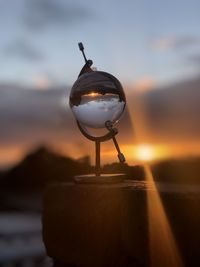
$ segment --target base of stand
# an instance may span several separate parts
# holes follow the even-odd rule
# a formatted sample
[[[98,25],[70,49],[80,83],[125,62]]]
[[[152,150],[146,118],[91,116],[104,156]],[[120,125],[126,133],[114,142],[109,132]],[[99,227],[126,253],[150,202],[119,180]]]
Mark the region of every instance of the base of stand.
[[[99,176],[96,176],[93,174],[89,175],[83,175],[75,176],[74,179],[75,183],[80,184],[109,184],[120,183],[124,181],[125,179],[125,174],[103,174]]]

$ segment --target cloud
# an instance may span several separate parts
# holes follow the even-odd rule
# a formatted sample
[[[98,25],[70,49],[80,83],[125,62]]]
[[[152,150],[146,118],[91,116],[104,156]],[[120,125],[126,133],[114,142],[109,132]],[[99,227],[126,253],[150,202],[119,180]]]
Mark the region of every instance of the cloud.
[[[148,92],[145,97],[144,101],[146,106],[147,122],[148,128],[154,140],[165,142],[193,142],[198,141],[199,143],[200,131],[199,117],[200,109],[199,103],[200,97],[200,79],[197,75],[197,77],[175,83],[164,87],[158,88],[154,91]]]
[[[186,63],[188,63],[194,65],[198,67],[200,67],[200,54],[195,54],[197,55],[191,55],[186,58]]]
[[[89,12],[79,4],[80,5],[69,4],[63,1],[57,0],[26,0],[25,5],[24,13],[22,17],[25,25],[29,30],[40,31],[53,26],[65,27],[69,23],[75,22],[86,19],[90,16]]]
[[[79,131],[74,118],[68,104],[69,98],[69,89],[63,88],[50,88],[47,90],[38,90],[38,88],[28,88],[18,87],[15,85],[6,86],[0,84],[0,123],[1,127],[0,132],[0,147],[26,147],[32,147],[36,145],[45,144],[52,145],[56,147],[60,147],[67,146],[66,151],[69,155],[77,157],[76,151],[83,155],[93,152],[93,144],[86,139]],[[125,144],[133,140],[133,133],[131,129],[130,119],[127,109],[122,119],[117,126],[119,130],[119,144],[122,139]],[[87,146],[92,146],[91,151]],[[84,147],[81,149],[81,142]],[[110,141],[110,146],[114,146]]]
[[[32,146],[44,143],[47,144],[62,147],[69,155],[76,156],[93,151],[93,144],[84,138],[79,131],[68,105],[69,89],[60,88],[45,90],[38,90],[38,88],[21,88],[14,85],[10,86],[0,85],[0,146],[5,148]],[[145,90],[143,95],[137,93],[139,91],[132,91],[128,97],[129,102],[130,114],[126,111],[122,119],[117,126],[119,130],[118,140],[120,145],[132,144],[135,140],[135,136],[134,132],[138,133],[138,128],[140,128],[140,134],[139,138],[142,142],[169,143],[175,143],[179,144],[182,142],[186,145],[192,142],[199,142],[200,130],[199,118],[200,108],[199,104],[200,94],[200,77],[195,79],[187,80],[177,83],[171,84],[165,87],[161,87],[154,90],[149,90],[155,83],[149,78],[143,78],[138,83],[138,89]],[[113,148],[112,142],[109,142],[105,147],[110,149],[109,145]],[[130,117],[132,117],[135,128],[131,129],[132,126]],[[81,141],[85,145],[80,152],[80,145]],[[47,76],[36,76],[37,80]]]
[[[14,40],[10,43],[6,45],[5,49],[4,49],[6,57],[15,57],[23,59],[34,62],[35,61],[40,61],[44,59],[44,54],[42,53],[31,44],[28,40],[19,38],[19,39]]]
[[[158,51],[165,51],[181,49],[189,48],[192,46],[196,45],[200,45],[200,37],[189,35],[185,35],[181,36],[171,36],[156,38],[152,40],[151,44],[153,49],[157,50]]]
[[[26,142],[34,143],[40,140],[50,140],[54,136],[63,141],[66,137],[66,131],[71,136],[71,128],[67,128],[67,121],[71,126],[73,123],[73,118],[66,104],[65,108],[61,103],[62,99],[66,98],[66,91],[62,89],[53,90],[49,89],[48,91],[39,90],[32,88],[22,88],[13,85],[9,86],[0,86],[0,122],[1,126],[0,137],[0,142],[8,143],[17,142],[15,143]]]

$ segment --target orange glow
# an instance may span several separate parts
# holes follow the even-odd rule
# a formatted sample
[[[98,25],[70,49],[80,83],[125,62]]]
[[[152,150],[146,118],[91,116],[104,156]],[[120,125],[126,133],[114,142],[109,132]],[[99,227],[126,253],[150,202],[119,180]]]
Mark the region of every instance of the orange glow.
[[[154,162],[167,159],[179,159],[187,157],[196,157],[200,155],[200,146],[198,143],[188,144],[153,144],[148,143],[148,144],[143,143],[137,144],[124,144],[124,145],[120,143],[120,149],[124,154],[129,165],[140,164],[143,162]],[[76,135],[74,135],[74,140],[70,143],[58,142],[51,144],[50,148],[52,148],[59,153],[76,159],[85,155],[90,155],[92,164],[94,164],[94,144],[91,142],[84,142],[84,138],[78,132],[81,141],[75,139]],[[7,166],[11,166],[15,164],[21,160],[25,156],[28,151],[31,151],[31,147],[19,146],[1,148],[0,153],[0,167]],[[117,160],[117,153],[111,141],[101,145],[101,158],[102,164],[110,163]]]
[[[51,85],[51,83],[49,79],[45,76],[40,75],[38,76],[34,76],[32,79],[34,84],[36,88],[40,90],[44,90],[48,89]]]
[[[0,167],[4,167],[5,168],[9,167],[14,164],[16,164],[22,160],[22,159],[25,155],[27,151],[26,150],[26,149],[19,147],[15,146],[17,147],[9,147],[1,148],[0,155]]]
[[[131,164],[137,162],[139,163],[144,162],[148,162],[157,161],[168,158],[172,155],[170,155],[169,147],[165,146],[167,145],[157,144],[137,144],[135,145],[122,145],[121,148],[123,152],[126,156],[127,160]]]
[[[139,80],[135,82],[134,87],[134,89],[138,91],[139,92],[143,92],[144,94],[144,92],[152,90],[154,87],[155,89],[156,82],[155,84],[155,80],[152,77],[148,76],[144,76],[146,77],[143,77]]]
[[[147,162],[157,162],[162,160],[179,159],[187,157],[198,157],[200,154],[200,145],[196,143],[192,144],[156,144],[144,143],[132,144],[128,145],[128,144],[124,145],[120,143],[120,149],[124,154],[129,165],[135,164],[139,164]],[[105,163],[116,161],[116,151],[111,142],[109,146],[108,142],[105,146],[103,143],[101,152],[102,162]],[[93,155],[91,150],[91,154],[93,158]],[[91,148],[92,150],[92,145]]]
[[[165,146],[167,145],[149,144],[139,144],[135,146],[133,146],[132,150],[132,154],[133,158],[137,161],[144,162],[150,162],[168,158],[170,156],[169,147]]]
[[[99,93],[91,92],[92,93],[88,94],[88,96],[95,97],[101,95]]]
[[[156,151],[155,147],[151,146],[152,145],[143,144],[141,145],[136,146],[135,153],[136,158],[141,161],[151,161],[155,159],[157,155],[158,156],[159,156]]]

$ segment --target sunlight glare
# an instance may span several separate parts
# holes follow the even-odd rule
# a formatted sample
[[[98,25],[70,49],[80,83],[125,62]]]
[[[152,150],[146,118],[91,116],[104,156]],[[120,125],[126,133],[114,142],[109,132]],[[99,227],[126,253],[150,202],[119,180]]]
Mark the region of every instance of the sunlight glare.
[[[99,96],[99,93],[91,92],[91,93],[87,95],[93,97]]]
[[[147,164],[144,164],[145,176],[150,188],[147,191],[148,218],[149,220],[149,231],[150,251],[151,267],[170,267],[174,266],[179,267],[183,267],[183,263],[181,258],[180,253],[178,248],[169,222],[161,199],[154,180],[152,172],[150,168]]]
[[[157,156],[156,150],[153,146],[146,144],[141,144],[143,145],[138,145],[135,150],[135,155],[136,159],[138,159],[140,161],[151,161],[155,159],[158,155]]]

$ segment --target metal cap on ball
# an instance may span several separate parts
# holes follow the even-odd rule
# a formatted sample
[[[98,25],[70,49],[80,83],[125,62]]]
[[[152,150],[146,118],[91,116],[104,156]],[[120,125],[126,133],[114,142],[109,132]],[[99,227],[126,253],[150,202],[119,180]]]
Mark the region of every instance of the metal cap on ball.
[[[79,75],[71,90],[69,103],[73,113],[77,121],[78,126],[83,135],[90,140],[95,142],[96,148],[96,165],[95,170],[96,178],[92,181],[103,181],[103,177],[100,172],[100,143],[112,139],[117,150],[118,156],[120,162],[125,162],[125,157],[121,152],[115,137],[118,131],[114,126],[120,118],[125,108],[126,104],[125,94],[121,85],[117,78],[107,72],[99,71],[94,71],[91,67],[93,63],[92,60],[87,60],[84,51],[84,47],[82,43],[79,43],[79,48],[84,56],[85,64],[81,70]],[[100,136],[96,136],[91,133],[91,129],[103,129],[101,128],[107,129],[106,133]],[[90,183],[93,179],[89,179]]]

